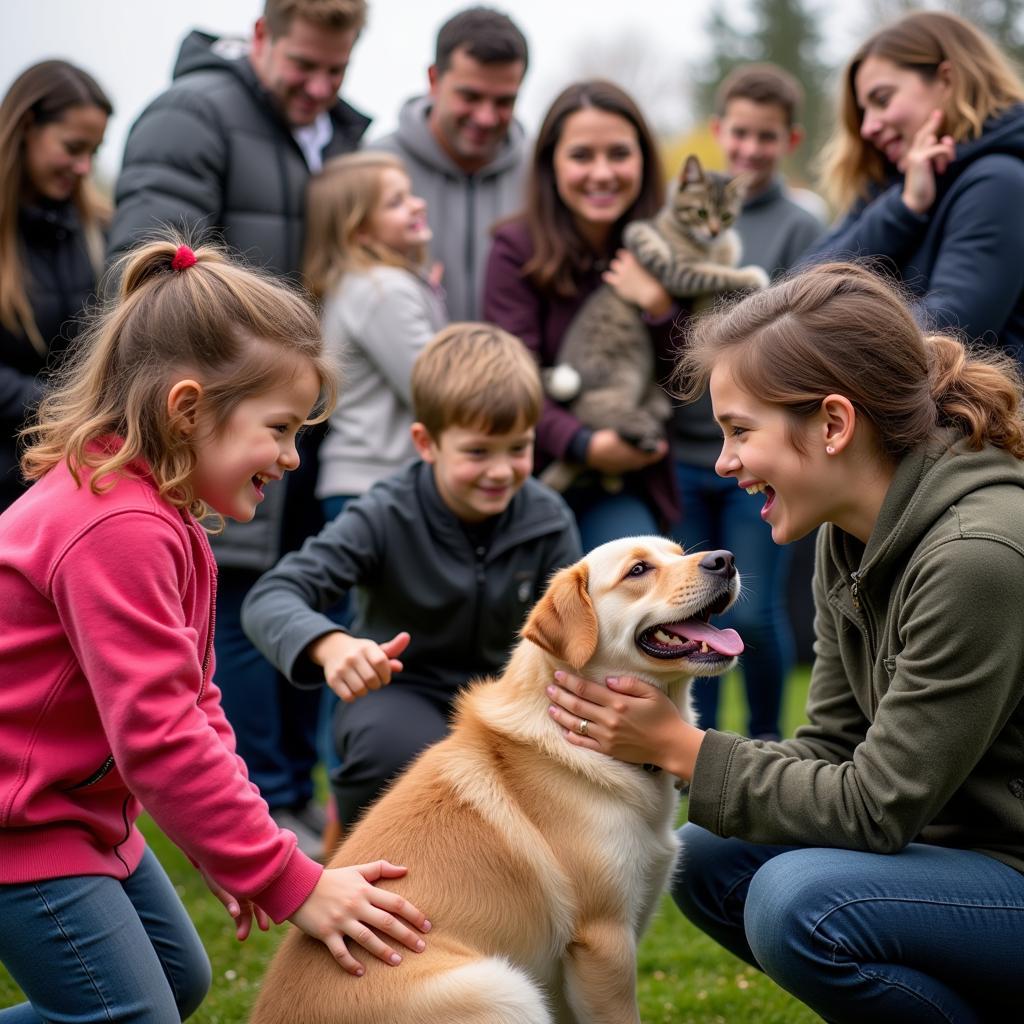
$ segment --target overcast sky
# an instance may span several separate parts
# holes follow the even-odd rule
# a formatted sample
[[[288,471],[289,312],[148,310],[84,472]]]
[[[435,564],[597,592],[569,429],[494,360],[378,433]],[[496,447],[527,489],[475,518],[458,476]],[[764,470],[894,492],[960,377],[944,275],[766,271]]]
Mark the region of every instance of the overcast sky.
[[[262,7],[261,0],[0,0],[0,95],[24,67],[51,56],[67,59],[91,72],[110,95],[116,109],[99,156],[99,172],[110,178],[119,168],[127,129],[147,102],[168,85],[179,44],[192,27],[218,34],[247,36]],[[531,48],[531,64],[516,111],[532,133],[555,92],[576,77],[604,72],[635,92],[654,124],[666,130],[685,131],[692,119],[688,93],[689,71],[709,50],[703,27],[710,0],[488,0],[489,5],[509,12],[526,34]],[[437,28],[454,12],[470,4],[471,0],[370,0],[370,21],[355,50],[341,95],[375,120],[368,137],[393,129],[401,101],[424,90]],[[829,16],[831,31],[851,5]]]

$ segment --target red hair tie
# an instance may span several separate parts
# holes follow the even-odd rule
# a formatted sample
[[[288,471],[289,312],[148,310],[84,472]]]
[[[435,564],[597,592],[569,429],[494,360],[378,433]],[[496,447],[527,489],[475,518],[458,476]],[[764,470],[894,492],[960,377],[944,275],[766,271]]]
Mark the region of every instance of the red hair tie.
[[[194,252],[188,245],[182,244],[177,249],[171,263],[172,268],[176,271],[181,271],[197,263],[197,258]]]

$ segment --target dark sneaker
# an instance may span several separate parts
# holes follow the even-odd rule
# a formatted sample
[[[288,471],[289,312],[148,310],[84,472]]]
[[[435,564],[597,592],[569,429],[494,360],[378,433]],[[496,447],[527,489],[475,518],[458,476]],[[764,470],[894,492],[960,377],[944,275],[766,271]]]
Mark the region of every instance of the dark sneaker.
[[[327,822],[325,809],[319,804],[311,800],[303,806],[291,808],[291,812],[311,831],[322,837]]]
[[[299,849],[312,859],[321,860],[323,852],[322,836],[308,827],[291,808],[275,808],[270,810],[270,815],[280,828],[291,831],[296,835]]]

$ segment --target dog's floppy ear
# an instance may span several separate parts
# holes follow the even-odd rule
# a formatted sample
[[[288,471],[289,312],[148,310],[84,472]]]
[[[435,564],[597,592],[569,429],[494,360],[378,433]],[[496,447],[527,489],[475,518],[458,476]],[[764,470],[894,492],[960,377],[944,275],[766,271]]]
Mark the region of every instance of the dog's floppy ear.
[[[597,618],[588,591],[588,570],[586,564],[578,564],[559,572],[552,580],[542,597],[535,606],[520,634],[575,670],[581,669],[595,653],[598,640],[598,627]]]

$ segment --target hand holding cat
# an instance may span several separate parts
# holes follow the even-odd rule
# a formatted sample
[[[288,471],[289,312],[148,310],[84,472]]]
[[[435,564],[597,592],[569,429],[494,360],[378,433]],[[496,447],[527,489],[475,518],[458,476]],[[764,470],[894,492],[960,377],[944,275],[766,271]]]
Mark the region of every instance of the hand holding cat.
[[[654,319],[660,319],[670,312],[673,302],[672,298],[658,280],[642,267],[633,254],[628,249],[619,249],[610,263],[609,268],[602,276],[603,281],[612,287],[621,299],[637,306]]]
[[[935,109],[915,135],[908,150],[898,163],[898,168],[904,176],[904,183],[902,197],[904,203],[911,211],[920,215],[926,213],[934,203],[936,192],[936,175],[942,175],[955,157],[955,142],[950,135],[939,136],[938,132],[943,118],[942,110]]]

